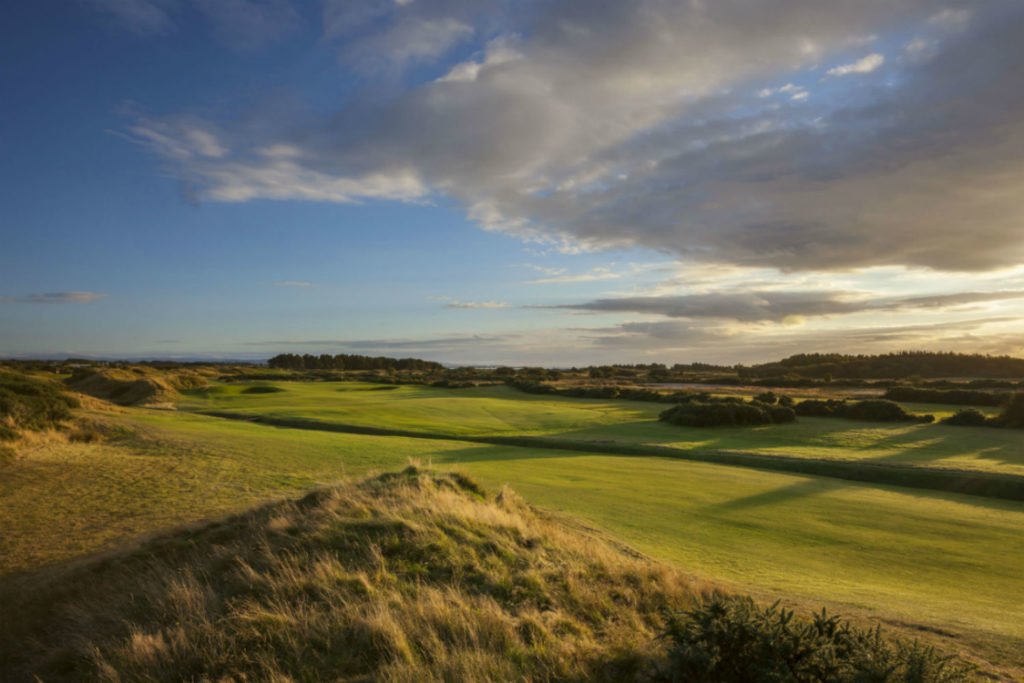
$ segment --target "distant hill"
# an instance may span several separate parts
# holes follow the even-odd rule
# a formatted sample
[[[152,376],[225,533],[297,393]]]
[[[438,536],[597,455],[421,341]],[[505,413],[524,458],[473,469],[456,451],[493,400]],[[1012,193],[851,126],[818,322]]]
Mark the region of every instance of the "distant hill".
[[[1009,357],[943,352],[905,351],[879,355],[852,355],[813,353],[797,354],[776,362],[736,367],[740,377],[751,378],[777,377],[789,375],[820,379],[886,379],[963,377],[997,379],[1024,379],[1024,359]]]

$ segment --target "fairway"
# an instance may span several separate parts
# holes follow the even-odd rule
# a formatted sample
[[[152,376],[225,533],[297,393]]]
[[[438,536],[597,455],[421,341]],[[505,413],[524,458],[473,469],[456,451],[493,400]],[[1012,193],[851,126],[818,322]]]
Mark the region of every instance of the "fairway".
[[[334,382],[259,382],[216,385],[207,391],[190,395],[183,408],[282,418],[303,418],[328,423],[414,431],[455,436],[526,435],[555,437],[572,441],[658,445],[687,450],[732,452],[932,467],[1024,475],[1024,441],[1016,431],[985,428],[950,427],[940,424],[876,423],[826,418],[802,418],[791,424],[749,427],[702,429],[663,424],[656,420],[666,404],[616,400],[581,399],[532,395],[502,386],[459,389]],[[949,407],[907,404],[914,413],[929,410],[939,416],[953,412]],[[273,393],[245,393],[253,386],[271,386],[280,391]]]
[[[30,568],[110,547],[151,530],[240,510],[265,499],[295,495],[312,487],[375,470],[398,468],[411,458],[470,473],[494,490],[506,483],[539,507],[579,516],[643,552],[676,565],[693,574],[767,596],[782,596],[804,606],[823,604],[897,625],[919,625],[953,633],[983,651],[1014,662],[1013,650],[1024,641],[1024,587],[1018,567],[1024,566],[1024,505],[967,496],[946,495],[654,457],[615,456],[382,436],[366,436],[281,428],[168,411],[133,409],[114,414],[92,414],[132,431],[103,444],[69,444],[39,452],[0,484],[3,571]],[[628,408],[604,405],[596,414],[613,415]],[[583,401],[579,411],[594,410]],[[527,399],[524,410],[538,404]]]

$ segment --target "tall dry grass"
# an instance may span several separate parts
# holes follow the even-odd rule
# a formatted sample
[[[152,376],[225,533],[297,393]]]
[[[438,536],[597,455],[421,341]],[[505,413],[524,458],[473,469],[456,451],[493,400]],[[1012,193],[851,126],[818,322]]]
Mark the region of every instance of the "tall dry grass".
[[[85,564],[69,571],[35,576],[0,588],[5,620],[0,626],[0,669],[12,680],[180,681],[186,680],[287,681],[512,681],[635,680],[663,658],[665,643],[659,638],[664,607],[686,605],[699,588],[665,567],[631,555],[601,539],[544,518],[508,490],[488,499],[465,477],[425,472],[412,466],[403,472],[318,492],[292,503],[277,504],[203,528],[162,538],[130,554]]]

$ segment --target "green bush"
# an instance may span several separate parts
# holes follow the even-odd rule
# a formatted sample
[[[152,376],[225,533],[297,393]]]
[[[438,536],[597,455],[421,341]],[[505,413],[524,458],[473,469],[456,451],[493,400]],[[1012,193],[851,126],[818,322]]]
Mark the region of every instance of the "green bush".
[[[701,402],[693,401],[679,404],[662,412],[658,418],[662,421],[682,426],[701,427],[757,425],[790,422],[794,421],[796,416],[792,409],[779,406],[773,406],[757,403],[746,403],[737,400],[733,401]]]
[[[965,665],[916,643],[893,642],[883,638],[880,630],[861,630],[823,611],[810,620],[796,619],[792,611],[779,608],[777,603],[764,609],[746,597],[734,597],[715,594],[687,612],[670,614],[664,636],[670,641],[669,663],[662,680],[692,683],[741,683],[762,682],[795,683],[953,683],[970,680],[971,670]]]
[[[1024,428],[1024,393],[1017,393],[1012,396],[1000,415],[991,421],[996,426],[1019,429]]]
[[[794,408],[797,415],[811,417],[833,417],[856,420],[887,422],[900,422],[915,421],[929,423],[934,421],[934,415],[916,415],[908,413],[899,404],[886,400],[867,400],[849,403],[845,401],[809,399],[796,404]]]
[[[957,413],[941,421],[945,424],[953,426],[985,426],[988,421],[985,415],[976,409],[971,408],[958,411]]]

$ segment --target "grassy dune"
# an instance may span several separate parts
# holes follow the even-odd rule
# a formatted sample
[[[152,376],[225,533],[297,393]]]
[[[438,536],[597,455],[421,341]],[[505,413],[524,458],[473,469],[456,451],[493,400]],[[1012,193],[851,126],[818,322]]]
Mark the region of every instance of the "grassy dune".
[[[693,595],[693,585],[668,568],[632,556],[601,539],[541,518],[509,491],[488,499],[466,479],[411,471],[318,492],[193,531],[180,532],[99,562],[87,562],[66,572],[43,573],[0,586],[0,602],[18,611],[19,619],[0,621],[0,671],[5,681],[164,681],[206,680],[311,681],[531,681],[634,680],[645,672],[656,673],[667,643],[659,637],[663,608],[686,606]]]

